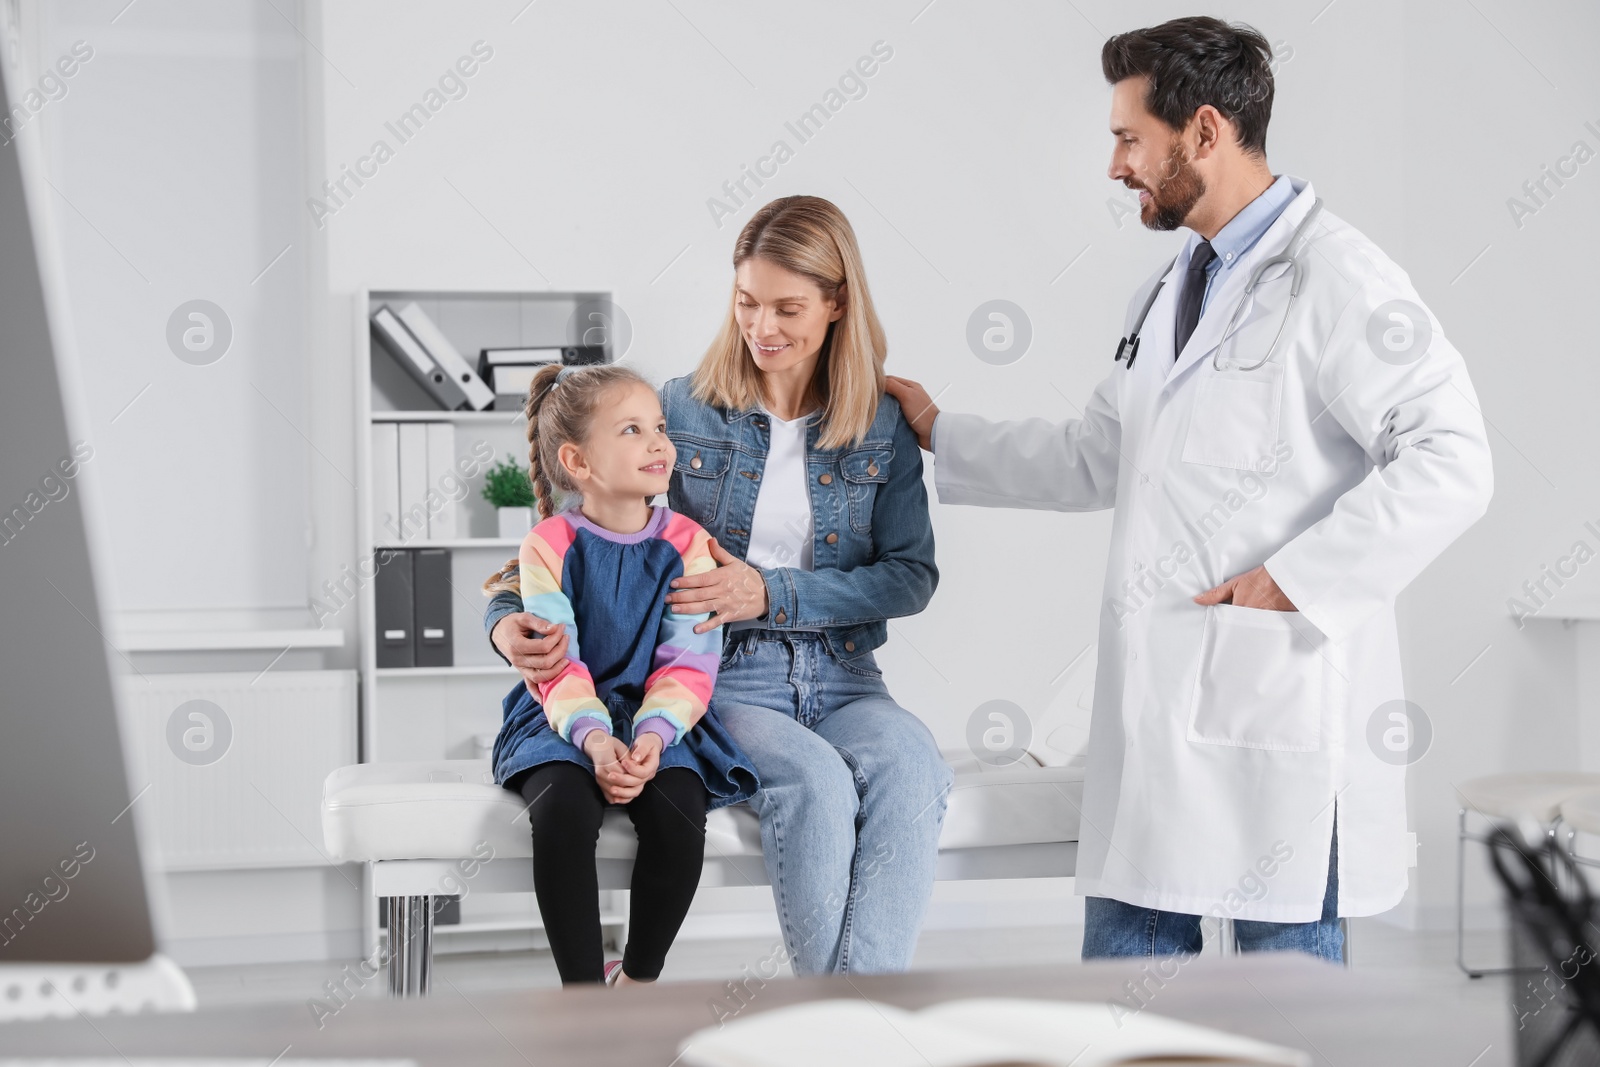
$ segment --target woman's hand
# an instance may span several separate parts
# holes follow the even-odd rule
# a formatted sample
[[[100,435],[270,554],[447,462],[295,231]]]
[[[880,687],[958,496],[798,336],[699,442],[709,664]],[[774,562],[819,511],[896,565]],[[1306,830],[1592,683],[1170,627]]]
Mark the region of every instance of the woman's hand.
[[[538,686],[553,679],[565,668],[568,639],[563,625],[538,618],[527,612],[509,614],[498,621],[491,632],[491,641],[524,678],[531,695],[538,696]]]
[[[726,623],[763,617],[769,611],[766,584],[760,570],[733,556],[714,539],[710,543],[711,554],[718,565],[714,570],[697,575],[681,577],[670,583],[674,592],[667,594],[666,601],[677,614],[712,613],[714,617],[694,626],[694,633],[704,633]]]
[[[646,780],[629,773],[623,762],[629,755],[627,746],[619,739],[601,730],[593,730],[584,737],[583,750],[594,764],[596,781],[608,803],[616,804],[625,803],[638,796]]]
[[[933,424],[940,411],[922,385],[909,379],[887,374],[885,382],[885,391],[900,404],[904,416],[917,436],[920,447],[926,451],[932,451],[931,437]]]
[[[659,768],[661,754],[663,750],[663,738],[657,733],[651,731],[638,734],[632,749],[621,763],[625,770],[644,781],[648,781],[654,778]]]

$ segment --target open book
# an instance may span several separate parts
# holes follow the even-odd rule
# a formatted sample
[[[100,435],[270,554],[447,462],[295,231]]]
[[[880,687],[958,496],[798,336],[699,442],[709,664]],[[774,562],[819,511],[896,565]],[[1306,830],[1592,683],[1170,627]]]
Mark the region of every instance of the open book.
[[[1258,1067],[1311,1067],[1309,1054],[1142,1012],[1117,1017],[1103,1004],[1024,999],[973,998],[946,1002],[915,1012],[867,1000],[824,1000],[760,1012],[693,1034],[682,1043],[679,1062],[687,1067],[840,1067],[857,1064],[890,1067],[1010,1067],[1035,1064],[1047,1067],[1108,1067],[1115,1065],[1201,1064]]]

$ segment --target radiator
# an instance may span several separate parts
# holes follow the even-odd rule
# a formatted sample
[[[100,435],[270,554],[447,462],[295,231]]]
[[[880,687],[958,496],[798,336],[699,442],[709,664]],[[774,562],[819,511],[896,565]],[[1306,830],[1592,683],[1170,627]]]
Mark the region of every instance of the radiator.
[[[327,864],[321,841],[320,798],[324,778],[336,767],[356,762],[357,682],[354,671],[321,670],[256,673],[166,674],[127,675],[120,678],[124,745],[128,752],[130,787],[144,846],[155,869],[170,871]]]

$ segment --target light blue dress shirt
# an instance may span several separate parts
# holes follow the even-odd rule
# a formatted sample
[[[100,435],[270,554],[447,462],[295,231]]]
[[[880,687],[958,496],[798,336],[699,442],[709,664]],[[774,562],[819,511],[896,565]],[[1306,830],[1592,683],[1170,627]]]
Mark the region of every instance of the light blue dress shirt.
[[[1207,267],[1207,285],[1201,307],[1202,316],[1210,303],[1211,295],[1221,287],[1218,281],[1236,266],[1277,219],[1295,196],[1289,176],[1277,176],[1273,184],[1246,205],[1209,241],[1216,256]],[[1203,238],[1193,233],[1185,250],[1183,261],[1186,268],[1194,249]]]

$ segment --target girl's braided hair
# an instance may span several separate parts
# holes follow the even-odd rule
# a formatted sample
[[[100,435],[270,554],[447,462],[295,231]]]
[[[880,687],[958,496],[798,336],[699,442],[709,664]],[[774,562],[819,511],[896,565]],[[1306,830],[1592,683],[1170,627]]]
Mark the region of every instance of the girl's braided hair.
[[[531,382],[525,408],[529,446],[529,471],[540,519],[550,518],[557,510],[556,489],[569,494],[579,493],[579,488],[560,462],[559,451],[564,443],[584,443],[604,394],[617,384],[641,384],[649,387],[649,383],[633,369],[615,364],[572,366],[552,364],[540,368]],[[506,590],[520,593],[519,582],[508,574],[515,569],[518,561],[512,558],[483,584],[484,591],[491,593]]]

